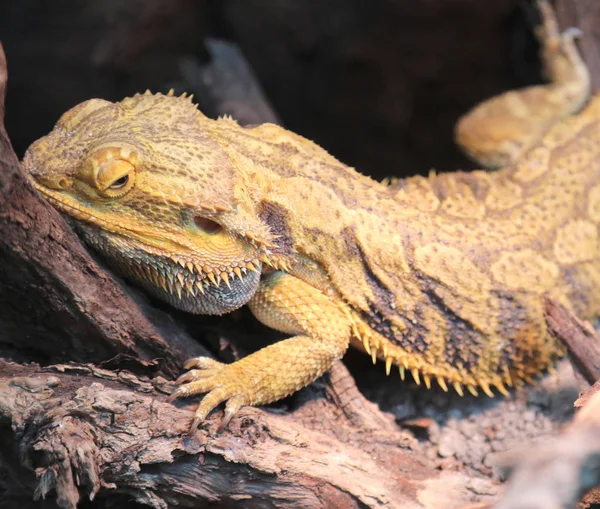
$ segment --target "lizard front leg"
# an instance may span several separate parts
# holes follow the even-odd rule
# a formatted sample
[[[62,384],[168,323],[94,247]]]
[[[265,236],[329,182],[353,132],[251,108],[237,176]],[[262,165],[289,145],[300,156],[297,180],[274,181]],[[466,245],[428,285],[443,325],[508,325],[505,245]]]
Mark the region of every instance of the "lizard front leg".
[[[191,434],[211,411],[222,402],[227,401],[224,418],[219,429],[223,429],[232,417],[242,406],[265,404],[282,398],[309,384],[330,368],[334,361],[342,357],[348,347],[353,328],[351,320],[343,305],[298,278],[282,272],[273,272],[264,277],[257,292],[249,302],[249,306],[254,315],[267,326],[296,336],[264,348],[232,364],[224,364],[209,358],[201,357],[191,359],[184,365],[185,369],[195,368],[178,379],[178,383],[184,383],[173,394],[170,399],[207,393],[199,405],[191,426]]]

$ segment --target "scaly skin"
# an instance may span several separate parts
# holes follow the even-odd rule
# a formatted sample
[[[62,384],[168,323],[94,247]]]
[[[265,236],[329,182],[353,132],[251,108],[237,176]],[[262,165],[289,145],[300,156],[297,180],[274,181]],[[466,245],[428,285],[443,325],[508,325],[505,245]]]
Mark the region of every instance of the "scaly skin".
[[[192,425],[193,431],[218,404],[227,401],[224,426],[241,406],[262,404],[281,398],[310,383],[341,357],[350,343],[383,360],[389,373],[392,363],[429,387],[432,379],[446,388],[506,392],[505,386],[527,380],[549,366],[561,353],[561,348],[547,336],[541,301],[546,293],[587,317],[600,311],[600,260],[598,254],[598,226],[600,222],[600,98],[593,99],[584,112],[549,126],[581,106],[588,94],[589,80],[569,34],[560,38],[548,7],[542,4],[548,64],[559,63],[551,84],[485,103],[459,124],[458,137],[477,156],[493,163],[518,156],[514,164],[493,174],[481,171],[412,178],[384,186],[345,166],[312,142],[272,124],[244,129],[228,117],[214,121],[203,116],[187,98],[146,93],[115,104],[94,98],[65,113],[51,133],[30,146],[23,163],[37,189],[72,220],[87,242],[106,256],[118,271],[175,306],[192,312],[222,314],[247,303],[258,320],[292,336],[229,365],[205,358],[189,360],[174,397],[206,393]],[[540,120],[529,139],[513,139],[512,128],[523,116],[523,100],[533,97],[524,117]],[[491,144],[467,133],[489,131]]]

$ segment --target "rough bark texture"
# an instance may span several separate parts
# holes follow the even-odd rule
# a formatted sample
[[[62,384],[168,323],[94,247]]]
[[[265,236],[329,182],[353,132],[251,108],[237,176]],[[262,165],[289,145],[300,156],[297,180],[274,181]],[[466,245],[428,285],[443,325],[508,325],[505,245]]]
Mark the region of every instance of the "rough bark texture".
[[[0,121],[0,359],[0,446],[0,508],[75,507],[125,507],[136,503],[154,507],[382,507],[458,508],[471,503],[491,505],[501,493],[492,455],[520,440],[549,433],[567,419],[574,398],[572,381],[547,381],[504,400],[478,400],[422,391],[382,376],[364,356],[349,356],[364,391],[397,418],[383,413],[359,392],[342,364],[308,389],[269,410],[244,409],[221,436],[214,433],[221,415],[217,412],[194,438],[186,436],[194,402],[165,403],[171,380],[186,357],[208,353],[202,345],[229,361],[279,336],[254,323],[243,310],[222,320],[189,316],[166,308],[111,275],[81,244],[60,216],[39,198],[26,181]],[[45,132],[65,109],[94,95],[115,99],[143,89],[192,88],[215,114],[231,113],[248,123],[278,119],[251,77],[254,69],[286,125],[321,142],[343,160],[378,175],[425,170],[431,166],[454,167],[462,161],[451,146],[451,126],[455,118],[477,100],[537,77],[527,64],[510,80],[509,34],[515,34],[516,62],[525,62],[521,55],[527,10],[517,14],[514,1],[451,0],[435,3],[381,2],[370,11],[360,2],[275,2],[266,7],[250,1],[198,2],[179,0],[80,2],[61,0],[45,13],[36,0],[0,3],[0,33],[17,68],[8,101],[11,135],[22,151],[27,143]],[[599,35],[591,29],[600,19],[595,0],[560,0],[559,13],[568,24],[584,28],[582,48],[597,84],[600,76]],[[202,44],[207,33],[233,36],[249,60],[249,68],[230,47]],[[0,97],[4,96],[5,67],[0,61]],[[569,436],[587,437],[573,425]],[[36,26],[29,13],[46,22]],[[210,53],[213,67],[202,66]],[[485,55],[506,56],[499,61]]]
[[[502,500],[496,505],[494,509],[541,509],[556,508],[566,509],[573,508],[586,492],[600,483],[600,393],[596,392],[580,410],[571,425],[559,436],[534,448],[511,454],[510,462],[516,464],[506,493]],[[581,508],[600,503],[599,490],[589,491],[580,505]]]
[[[206,115],[213,117],[229,114],[242,125],[251,125],[269,122],[277,124],[281,123],[262,91],[252,70],[236,45],[219,40],[207,39],[205,44],[210,55],[210,62],[203,66],[198,63],[197,59],[190,57],[180,59],[179,65],[182,76],[196,96],[201,109]]]
[[[262,507],[273,504],[283,507],[422,507],[416,502],[423,497],[430,497],[424,507],[434,507],[443,500],[448,489],[457,490],[456,504],[465,503],[471,498],[467,489],[468,477],[458,473],[446,475],[433,471],[410,454],[412,439],[398,431],[391,419],[381,418],[372,404],[361,399],[345,369],[340,364],[332,375],[345,379],[345,392],[337,395],[343,399],[348,390],[361,401],[352,403],[353,418],[360,423],[359,427],[350,422],[344,412],[332,413],[333,405],[314,400],[311,421],[318,415],[324,422],[301,422],[290,415],[277,415],[246,408],[220,436],[215,433],[217,420],[192,437],[186,435],[192,412],[189,406],[184,409],[173,408],[156,389],[156,384],[91,366],[59,365],[44,369],[4,363],[0,365],[1,379],[0,424],[11,426],[13,440],[3,440],[1,452],[5,467],[21,474],[20,481],[3,499],[23,503],[22,491],[27,490],[36,497],[55,496],[59,507],[74,508],[81,497],[107,499],[122,495],[157,508],[171,506],[196,507],[200,504],[211,502],[225,506]],[[335,429],[345,430],[338,437]],[[325,422],[321,431],[314,428]]]
[[[546,303],[546,318],[551,334],[565,344],[573,363],[590,386],[600,379],[600,342],[592,325],[588,322],[583,322],[576,317],[564,306],[549,299]]]

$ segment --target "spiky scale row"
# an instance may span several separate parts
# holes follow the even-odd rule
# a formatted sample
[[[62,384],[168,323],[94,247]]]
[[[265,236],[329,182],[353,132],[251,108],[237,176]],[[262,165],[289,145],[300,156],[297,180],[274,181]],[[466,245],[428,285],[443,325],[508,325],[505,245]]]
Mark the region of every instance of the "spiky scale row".
[[[388,353],[387,345],[382,345],[381,350],[382,356],[385,360],[385,369],[386,375],[390,374],[392,364],[397,363],[399,370],[400,377],[404,382],[406,375],[406,370],[409,370],[417,386],[421,384],[421,376],[427,389],[431,389],[431,380],[432,376],[436,378],[437,383],[444,392],[448,392],[448,386],[444,377],[440,375],[422,373],[417,367],[409,368],[409,363],[407,358],[396,359]],[[476,383],[468,383],[464,384],[469,393],[475,396],[479,396],[478,387],[489,397],[495,396],[490,387],[490,384],[484,380],[477,380]],[[375,338],[363,334],[362,339],[363,346],[367,354],[371,356],[374,365],[378,357],[379,345],[371,343]],[[492,383],[501,394],[505,396],[509,394],[504,384],[510,386],[514,385],[510,376],[507,372],[504,377],[504,383],[499,380]],[[454,389],[460,396],[464,396],[463,385],[459,381],[451,382]],[[530,383],[532,380],[526,380],[524,375],[523,380]]]
[[[274,257],[271,253],[267,252],[267,253],[261,255],[257,258],[264,264],[277,270],[282,270],[289,273],[290,271],[290,267],[286,261],[278,257]]]
[[[231,283],[236,277],[241,280],[249,271],[260,272],[260,264],[258,260],[250,260],[235,262],[228,266],[212,267],[208,265],[203,265],[181,256],[172,255],[168,257],[168,261],[149,263],[147,258],[132,257],[129,269],[133,275],[139,279],[152,282],[157,288],[161,288],[168,293],[181,299],[185,293],[194,297],[205,294],[207,287],[211,285],[218,286],[223,283],[231,289]]]

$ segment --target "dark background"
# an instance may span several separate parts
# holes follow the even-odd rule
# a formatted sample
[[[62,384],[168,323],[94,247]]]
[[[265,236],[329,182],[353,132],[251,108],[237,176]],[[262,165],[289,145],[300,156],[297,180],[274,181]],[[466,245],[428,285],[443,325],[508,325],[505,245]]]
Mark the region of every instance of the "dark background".
[[[236,42],[254,69],[266,93],[285,126],[319,143],[342,161],[376,177],[425,173],[432,167],[442,170],[473,167],[452,145],[452,127],[457,118],[480,100],[507,89],[540,81],[536,44],[531,30],[536,14],[530,3],[513,0],[301,0],[101,0],[1,0],[0,5],[0,37],[7,53],[9,72],[6,126],[19,157],[31,142],[48,132],[61,114],[74,105],[93,96],[113,100],[145,90],[165,91],[172,86],[186,88],[180,69],[180,58],[192,56],[201,63],[208,58],[204,45],[205,36],[217,37]]]

